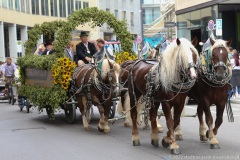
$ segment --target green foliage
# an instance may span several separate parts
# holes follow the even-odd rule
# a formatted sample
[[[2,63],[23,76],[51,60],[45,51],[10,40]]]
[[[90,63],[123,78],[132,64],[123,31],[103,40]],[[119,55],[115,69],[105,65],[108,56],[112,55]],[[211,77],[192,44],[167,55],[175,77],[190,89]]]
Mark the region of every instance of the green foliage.
[[[53,85],[51,88],[47,88],[27,85],[25,85],[25,68],[37,68],[45,70],[52,70],[53,66],[57,62],[57,58],[63,57],[64,53],[64,48],[71,38],[71,31],[75,30],[77,26],[85,24],[89,22],[92,27],[101,26],[106,22],[109,26],[109,27],[114,29],[114,32],[121,42],[121,47],[123,51],[133,54],[132,47],[132,37],[131,33],[127,30],[127,26],[125,21],[118,21],[114,15],[94,7],[95,8],[89,8],[76,11],[70,16],[68,17],[67,21],[61,21],[61,20],[50,22],[45,22],[40,25],[36,24],[32,29],[28,31],[28,35],[29,39],[25,44],[26,50],[26,56],[19,58],[17,62],[20,67],[20,80],[22,85],[19,89],[19,94],[25,96],[32,102],[39,107],[39,109],[45,108],[47,106],[51,106],[54,110],[67,98],[66,91],[58,84]],[[37,42],[42,34],[54,34],[55,38],[54,45],[54,50],[57,52],[53,55],[45,56],[34,56],[32,53],[35,51]]]
[[[66,99],[66,91],[59,85],[54,85],[50,88],[41,87],[28,85],[21,85],[21,86],[18,91],[18,94],[24,96],[26,96],[34,105],[38,106],[39,110],[40,110],[46,107],[47,106],[51,106],[54,110],[59,107],[59,104],[63,103]],[[52,118],[54,118],[53,116]]]

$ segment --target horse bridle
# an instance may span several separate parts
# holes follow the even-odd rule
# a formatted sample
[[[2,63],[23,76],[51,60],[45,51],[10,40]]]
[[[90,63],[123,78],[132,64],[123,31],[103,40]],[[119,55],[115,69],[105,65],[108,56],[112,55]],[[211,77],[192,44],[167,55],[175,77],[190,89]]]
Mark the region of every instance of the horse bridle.
[[[230,80],[231,76],[230,69],[229,71],[229,66],[231,65],[228,59],[226,64],[222,61],[218,61],[218,62],[214,64],[212,57],[212,55],[209,59],[210,61],[211,69],[208,69],[208,65],[207,67],[206,64],[198,67],[200,67],[200,69],[207,79],[213,83],[219,85],[225,85]],[[224,77],[221,81],[217,80],[216,75],[216,71],[214,70],[218,67],[224,67],[225,70]],[[226,48],[222,45],[217,48]],[[205,71],[202,67],[205,67],[206,69]]]

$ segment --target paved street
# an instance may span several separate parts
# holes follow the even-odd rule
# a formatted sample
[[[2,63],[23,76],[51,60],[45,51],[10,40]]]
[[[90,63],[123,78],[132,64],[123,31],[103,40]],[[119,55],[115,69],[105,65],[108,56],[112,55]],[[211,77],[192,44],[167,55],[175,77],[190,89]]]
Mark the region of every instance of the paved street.
[[[161,146],[158,148],[153,147],[150,143],[150,130],[144,130],[140,129],[141,146],[135,147],[132,146],[131,135],[131,128],[124,128],[122,120],[110,126],[111,128],[111,133],[107,134],[102,134],[97,131],[98,115],[95,107],[95,114],[91,122],[91,131],[84,131],[80,116],[80,112],[77,111],[78,116],[77,123],[72,125],[66,123],[64,114],[60,110],[56,114],[56,118],[54,122],[49,121],[45,112],[39,114],[36,108],[31,109],[29,115],[25,109],[21,112],[16,104],[13,106],[6,103],[0,102],[0,160],[56,160],[91,160],[95,159],[102,160],[133,160],[138,159],[136,160],[179,159],[240,159],[240,141],[239,137],[240,127],[240,106],[236,104],[233,104],[233,109],[235,116],[235,122],[231,123],[227,121],[226,112],[224,115],[224,121],[220,129],[217,137],[220,143],[221,149],[217,150],[211,150],[208,143],[200,143],[198,133],[198,122],[197,118],[182,118],[182,127],[184,134],[184,140],[179,142],[182,154],[179,156],[171,156],[169,149],[166,149]],[[196,113],[196,105],[188,105],[186,108],[186,114],[192,114]],[[161,121],[166,132],[165,121],[162,117]],[[212,111],[215,115],[215,106]],[[161,133],[161,139],[165,133]]]

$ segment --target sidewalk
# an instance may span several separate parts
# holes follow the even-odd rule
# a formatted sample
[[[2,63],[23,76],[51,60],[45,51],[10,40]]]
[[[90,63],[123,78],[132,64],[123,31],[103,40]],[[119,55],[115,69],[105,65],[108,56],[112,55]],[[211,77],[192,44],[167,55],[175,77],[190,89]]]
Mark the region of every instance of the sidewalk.
[[[232,98],[231,97],[230,102],[236,104],[240,104],[240,98],[236,97],[238,98]]]

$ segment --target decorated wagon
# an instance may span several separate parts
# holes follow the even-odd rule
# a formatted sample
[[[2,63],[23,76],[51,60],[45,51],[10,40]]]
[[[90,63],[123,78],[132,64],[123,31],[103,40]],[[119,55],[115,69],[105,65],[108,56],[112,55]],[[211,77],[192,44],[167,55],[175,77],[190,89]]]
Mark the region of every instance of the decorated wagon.
[[[52,119],[54,119],[54,111],[60,106],[65,112],[66,118],[69,123],[74,123],[76,116],[76,110],[77,104],[75,100],[76,91],[72,91],[72,76],[76,66],[74,62],[64,56],[63,50],[71,38],[70,33],[78,26],[90,22],[92,27],[100,26],[106,23],[112,28],[114,29],[116,35],[121,41],[121,46],[122,50],[118,54],[118,58],[127,53],[129,57],[135,57],[132,48],[132,35],[127,31],[127,27],[124,21],[118,21],[113,14],[94,8],[88,8],[82,10],[76,11],[65,21],[61,21],[45,22],[40,25],[36,25],[28,32],[29,40],[25,43],[26,51],[26,56],[19,58],[17,63],[20,67],[20,77],[21,85],[18,91],[19,95],[25,96],[33,104],[40,110],[46,109],[48,116]],[[57,52],[52,55],[42,56],[35,56],[31,53],[35,48],[38,40],[42,34],[54,34],[55,38],[54,45],[54,50]],[[109,112],[111,119],[115,113],[115,107]],[[88,114],[91,115],[91,108],[88,108]]]

